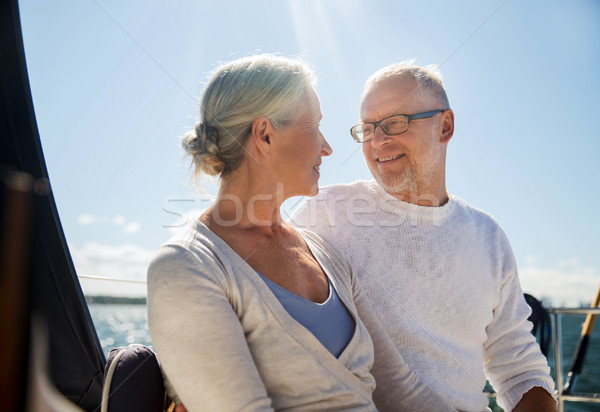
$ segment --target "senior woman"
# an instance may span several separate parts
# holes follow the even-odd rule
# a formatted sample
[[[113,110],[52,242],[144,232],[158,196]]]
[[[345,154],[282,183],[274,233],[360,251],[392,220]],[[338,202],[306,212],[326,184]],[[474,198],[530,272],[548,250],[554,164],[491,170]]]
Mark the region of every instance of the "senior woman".
[[[161,246],[148,270],[148,319],[151,336],[165,375],[169,394],[190,411],[342,410],[346,411],[397,410],[454,410],[422,383],[410,371],[377,322],[346,261],[311,232],[295,230],[282,219],[279,206],[290,196],[317,194],[321,160],[333,152],[318,127],[322,116],[311,70],[298,61],[267,55],[238,59],[219,68],[207,85],[201,103],[201,119],[194,132],[183,137],[183,147],[191,155],[198,174],[217,175],[222,179],[216,201],[191,226]]]

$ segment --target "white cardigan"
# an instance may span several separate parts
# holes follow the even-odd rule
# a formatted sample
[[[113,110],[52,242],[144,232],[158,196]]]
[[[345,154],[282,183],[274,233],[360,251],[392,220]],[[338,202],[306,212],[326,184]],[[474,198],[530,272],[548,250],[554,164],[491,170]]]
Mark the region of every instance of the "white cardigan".
[[[148,322],[153,343],[168,381],[168,390],[171,396],[177,396],[189,411],[219,411],[316,410],[375,411],[372,399],[376,376],[381,383],[375,393],[379,410],[401,410],[442,411],[454,409],[422,383],[412,374],[375,318],[345,260],[325,247],[320,238],[309,232],[300,232],[356,322],[355,334],[339,358],[335,358],[312,334],[290,316],[257,273],[221,239],[200,222],[195,222],[192,226],[162,246],[151,264],[148,273]],[[357,318],[357,309],[368,328]],[[373,342],[378,355],[373,358]]]
[[[486,409],[488,402],[482,391],[487,377],[498,394],[498,404],[506,410],[512,410],[524,393],[536,385],[552,393],[554,386],[547,363],[530,331],[531,323],[527,321],[530,310],[523,297],[511,248],[505,235],[494,219],[454,196],[443,207],[426,207],[400,201],[383,190],[374,180],[321,188],[319,194],[303,203],[293,215],[290,223],[313,231],[340,250],[349,261],[381,323],[410,367],[420,379],[452,402],[458,410],[481,412]]]

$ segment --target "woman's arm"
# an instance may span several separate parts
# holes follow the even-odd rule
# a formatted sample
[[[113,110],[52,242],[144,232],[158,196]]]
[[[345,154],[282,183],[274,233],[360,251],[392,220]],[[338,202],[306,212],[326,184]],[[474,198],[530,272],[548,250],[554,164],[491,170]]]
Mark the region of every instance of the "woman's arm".
[[[199,261],[197,257],[182,249],[174,247],[162,248],[148,270],[148,320],[152,340],[163,370],[179,398],[190,412],[203,410],[212,411],[272,411],[271,403],[252,358],[239,320],[226,295],[227,274],[215,263]]]
[[[390,338],[381,325],[360,286],[357,278],[353,275],[353,286],[354,300],[359,316],[367,328],[372,338],[375,350],[375,358],[373,367],[371,371],[376,381],[376,389],[373,395],[374,401],[379,411],[417,411],[455,412],[456,410],[451,404],[418,379],[405,362]]]

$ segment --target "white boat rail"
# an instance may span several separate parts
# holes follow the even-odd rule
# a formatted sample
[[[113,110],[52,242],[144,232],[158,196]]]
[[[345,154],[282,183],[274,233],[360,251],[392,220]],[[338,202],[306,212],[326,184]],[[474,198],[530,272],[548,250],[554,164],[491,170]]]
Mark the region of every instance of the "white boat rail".
[[[570,402],[591,403],[600,404],[600,393],[582,393],[576,392],[564,393],[565,388],[562,365],[562,342],[561,319],[561,314],[582,314],[586,315],[591,314],[596,315],[600,315],[600,308],[547,308],[550,318],[552,330],[552,338],[554,350],[555,366],[555,376],[556,389],[555,393],[558,400],[558,412],[564,412],[564,402]]]
[[[148,282],[141,280],[125,279],[110,277],[101,276],[83,275],[78,275],[78,278],[83,279],[99,280],[110,281],[127,283],[138,284],[145,284]]]

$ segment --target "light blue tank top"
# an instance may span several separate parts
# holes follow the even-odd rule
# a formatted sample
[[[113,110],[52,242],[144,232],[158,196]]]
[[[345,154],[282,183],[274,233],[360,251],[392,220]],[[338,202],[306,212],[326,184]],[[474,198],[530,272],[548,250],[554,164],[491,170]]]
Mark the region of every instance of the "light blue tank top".
[[[257,272],[290,315],[307,329],[337,358],[343,351],[352,338],[355,330],[355,321],[339,298],[333,286],[329,281],[329,298],[323,303],[316,303],[301,297],[289,291]]]

